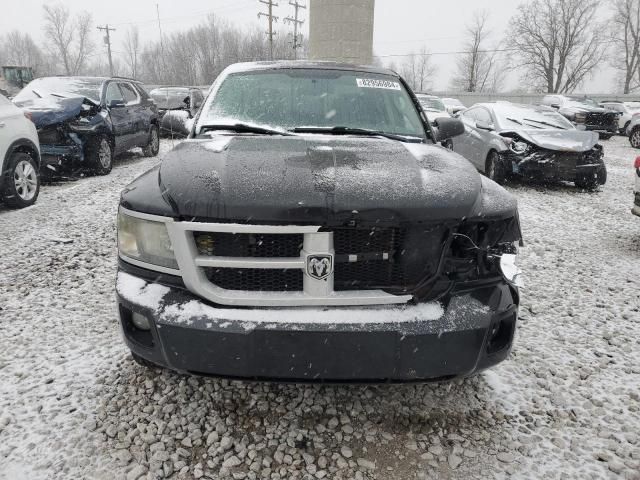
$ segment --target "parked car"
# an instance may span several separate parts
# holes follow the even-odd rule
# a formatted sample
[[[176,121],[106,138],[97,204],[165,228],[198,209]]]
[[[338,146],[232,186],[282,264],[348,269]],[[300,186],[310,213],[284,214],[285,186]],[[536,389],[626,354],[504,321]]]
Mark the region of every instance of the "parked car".
[[[619,113],[619,132],[625,136],[628,127],[634,114],[640,113],[640,102],[632,102],[610,101],[606,101],[599,103],[603,108]]]
[[[38,198],[40,185],[40,154],[37,134],[35,126],[28,117],[5,97],[0,94],[0,199],[8,206],[12,208],[23,208],[34,204]]]
[[[201,90],[197,88],[187,87],[162,87],[154,89],[150,93],[151,97],[157,105],[160,119],[160,133],[162,136],[177,137],[185,137],[189,134],[188,121],[194,117],[204,100],[204,96]]]
[[[599,106],[597,102],[586,97],[582,97],[557,95],[548,95],[543,98],[542,104],[553,108],[569,120],[579,129],[597,132],[602,140],[608,140],[619,131],[619,116],[618,112],[607,110]]]
[[[635,177],[634,200],[634,205],[631,212],[635,215],[640,216],[640,157],[637,157],[634,164],[635,170]]]
[[[466,107],[459,99],[449,98],[442,98],[442,101],[448,113],[453,116],[457,115],[460,112],[466,109]]]
[[[436,96],[423,94],[416,94],[422,108],[430,123],[434,124],[438,119],[451,117],[452,116],[448,113],[444,104],[440,98]]]
[[[14,103],[30,114],[38,130],[43,164],[51,173],[73,173],[80,170],[87,170],[99,175],[108,174],[112,168],[114,156],[136,147],[142,147],[144,156],[156,156],[159,150],[159,137],[157,108],[140,83],[131,79],[88,77],[45,77],[32,80],[14,99]]]
[[[402,78],[388,69],[302,61],[237,64],[222,72],[197,117],[189,139],[177,145],[160,164],[133,182],[122,192],[118,222],[119,268],[116,287],[118,307],[126,343],[137,361],[193,373],[255,379],[302,381],[425,381],[470,375],[505,360],[511,348],[518,314],[519,297],[514,253],[521,238],[516,199],[491,180],[481,177],[469,162],[435,144],[463,132],[459,119],[439,118],[437,135],[423,118],[418,101]]]
[[[577,187],[591,189],[606,183],[606,169],[603,159],[603,148],[598,143],[598,136],[595,132],[577,130],[568,120],[551,108],[512,104],[507,102],[476,104],[462,113],[460,117],[465,124],[466,133],[447,142],[449,147],[469,160],[490,178],[501,184],[508,176],[520,176],[532,178],[575,182]]]

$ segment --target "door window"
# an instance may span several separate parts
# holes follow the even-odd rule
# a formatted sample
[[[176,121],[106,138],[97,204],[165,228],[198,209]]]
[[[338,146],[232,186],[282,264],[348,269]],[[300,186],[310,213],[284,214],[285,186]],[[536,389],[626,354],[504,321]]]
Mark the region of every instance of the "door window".
[[[489,125],[493,125],[493,120],[490,114],[487,110],[483,108],[478,108],[475,114],[475,117],[476,121],[483,122]]]
[[[124,96],[124,100],[127,105],[134,105],[139,103],[140,98],[133,86],[128,83],[120,83],[120,88],[122,91]]]
[[[116,82],[110,82],[107,87],[106,92],[106,102],[108,106],[113,100],[124,102],[124,99],[121,91]]]
[[[477,108],[472,108],[463,112],[462,115],[465,119],[467,119],[471,121],[477,121],[477,112],[480,110]]]

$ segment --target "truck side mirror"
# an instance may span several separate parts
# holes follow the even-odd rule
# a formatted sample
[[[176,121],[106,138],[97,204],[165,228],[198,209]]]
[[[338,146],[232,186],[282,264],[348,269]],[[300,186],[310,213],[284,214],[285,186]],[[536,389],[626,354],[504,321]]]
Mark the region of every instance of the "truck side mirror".
[[[459,119],[449,118],[438,118],[434,123],[437,128],[436,141],[441,142],[455,137],[461,135],[465,133],[465,127],[463,123]]]

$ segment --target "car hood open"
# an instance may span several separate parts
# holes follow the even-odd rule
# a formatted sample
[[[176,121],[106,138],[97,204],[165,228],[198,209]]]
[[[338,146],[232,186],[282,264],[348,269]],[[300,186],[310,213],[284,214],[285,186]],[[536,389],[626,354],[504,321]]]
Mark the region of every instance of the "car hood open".
[[[474,216],[492,216],[513,217],[517,205],[512,196],[496,185],[487,185],[470,163],[458,155],[437,146],[403,143],[386,139],[313,135],[289,137],[241,136],[216,136],[209,140],[188,140],[179,145],[165,157],[157,173],[152,172],[133,183],[123,192],[122,203],[124,207],[156,214],[165,214],[146,199],[158,197],[157,188],[174,217],[188,220],[285,224],[291,223],[330,226],[350,224],[376,224],[423,221],[460,220]]]
[[[84,104],[95,106],[94,102],[84,97],[75,97],[63,98],[52,96],[45,96],[43,98],[21,102],[16,102],[17,106],[31,114],[32,120],[38,129],[39,128],[65,122],[79,116]]]
[[[542,130],[537,129],[533,130],[525,130],[512,131],[526,140],[544,149],[571,152],[585,152],[590,150],[599,142],[599,136],[596,132],[575,130],[546,129]]]

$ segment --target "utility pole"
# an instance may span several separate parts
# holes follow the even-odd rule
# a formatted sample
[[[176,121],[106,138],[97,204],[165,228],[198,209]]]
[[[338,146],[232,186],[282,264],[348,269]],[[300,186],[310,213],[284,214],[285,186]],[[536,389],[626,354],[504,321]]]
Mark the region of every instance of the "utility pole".
[[[161,55],[162,73],[160,76],[161,83],[163,81],[166,70],[165,58],[163,38],[161,26],[160,16],[159,9],[159,4],[156,4],[157,16],[158,27],[159,31],[160,43]]]
[[[113,78],[114,74],[111,47],[110,32],[116,30],[115,28],[111,28],[107,23],[104,27],[96,27],[101,31],[105,30],[106,34],[104,38],[104,41],[107,45],[110,70],[110,74]]]
[[[273,7],[277,7],[279,5],[272,0],[259,0],[259,2],[264,4],[268,6],[268,13],[261,12],[257,14],[259,19],[264,16],[268,17],[269,27],[267,34],[269,38],[270,48],[270,60],[273,60],[273,38],[276,33],[273,30],[273,23],[278,21],[279,17],[273,15]]]
[[[285,18],[284,21],[288,23],[293,23],[294,27],[293,41],[294,57],[297,61],[297,49],[301,47],[302,41],[302,35],[298,36],[298,26],[303,24],[305,22],[303,20],[299,20],[299,9],[306,9],[306,5],[298,3],[298,0],[290,0],[289,4],[294,7],[295,11],[294,18],[290,17]]]

